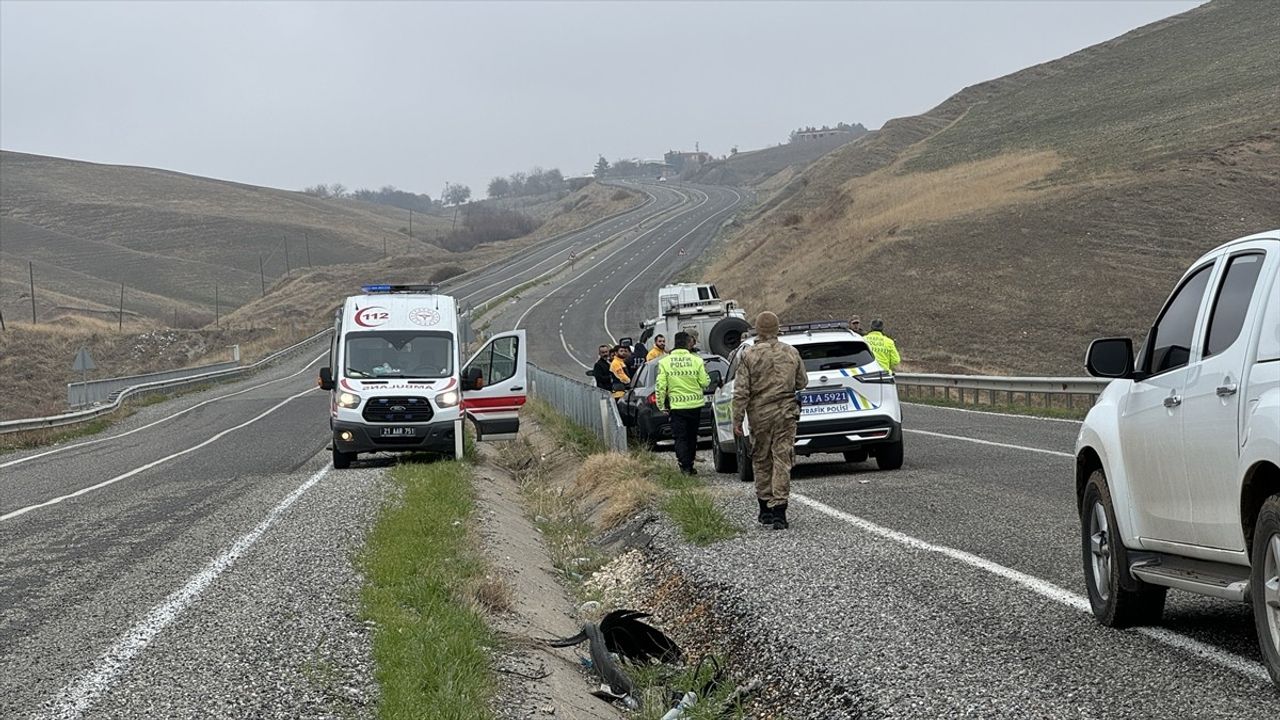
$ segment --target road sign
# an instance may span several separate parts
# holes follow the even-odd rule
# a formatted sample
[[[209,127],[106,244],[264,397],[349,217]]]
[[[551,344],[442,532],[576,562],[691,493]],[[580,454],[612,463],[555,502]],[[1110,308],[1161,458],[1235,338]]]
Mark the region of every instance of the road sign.
[[[685,256],[686,252],[684,248],[680,248],[679,251],[678,255],[681,256]]]
[[[73,371],[85,372],[95,370],[96,366],[87,348],[81,347],[76,355],[73,364]]]

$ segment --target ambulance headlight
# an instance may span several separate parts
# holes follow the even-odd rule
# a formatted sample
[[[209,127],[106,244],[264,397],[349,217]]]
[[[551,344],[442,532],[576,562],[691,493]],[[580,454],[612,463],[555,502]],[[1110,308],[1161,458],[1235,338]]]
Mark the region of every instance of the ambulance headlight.
[[[459,404],[460,397],[459,393],[455,390],[452,390],[440,393],[435,396],[435,401],[438,407],[443,408],[451,408]]]
[[[337,403],[339,407],[351,409],[358,407],[361,401],[359,396],[349,392],[341,392],[337,398]]]

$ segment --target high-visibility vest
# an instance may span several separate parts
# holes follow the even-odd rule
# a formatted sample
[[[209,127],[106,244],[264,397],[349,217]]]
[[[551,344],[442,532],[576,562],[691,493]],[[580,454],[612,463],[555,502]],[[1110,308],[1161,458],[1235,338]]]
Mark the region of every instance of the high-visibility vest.
[[[700,408],[704,406],[704,390],[711,382],[702,358],[685,349],[678,349],[662,358],[659,363],[656,394],[658,406],[663,409],[680,410]]]

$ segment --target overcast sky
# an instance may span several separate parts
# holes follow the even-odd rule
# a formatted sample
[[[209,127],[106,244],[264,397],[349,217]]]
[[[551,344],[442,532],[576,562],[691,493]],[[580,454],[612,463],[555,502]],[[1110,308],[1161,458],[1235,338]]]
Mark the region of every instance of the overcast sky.
[[[595,3],[229,2],[56,2],[0,1],[0,148],[102,162],[148,166],[289,189],[338,180],[351,188],[389,184],[437,197],[445,180],[468,183],[482,197],[488,178],[537,165],[560,168],[568,175],[589,171],[596,157],[659,157],[665,150],[701,148],[717,154],[778,144],[794,126],[860,122],[872,129],[891,118],[923,112],[963,87],[1064,55],[1200,4],[1186,1],[1108,2]]]

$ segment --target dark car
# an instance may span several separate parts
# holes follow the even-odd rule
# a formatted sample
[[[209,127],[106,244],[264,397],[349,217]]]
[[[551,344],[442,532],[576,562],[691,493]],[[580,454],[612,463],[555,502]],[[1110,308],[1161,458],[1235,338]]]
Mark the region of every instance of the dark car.
[[[644,364],[634,377],[632,384],[618,401],[619,412],[630,437],[653,449],[662,444],[672,444],[670,419],[663,410],[657,406],[656,391],[658,364],[656,360]],[[714,424],[709,394],[703,409],[699,432],[700,439],[710,440]],[[709,374],[717,370],[722,378],[728,371],[728,362],[716,354],[700,353]]]

